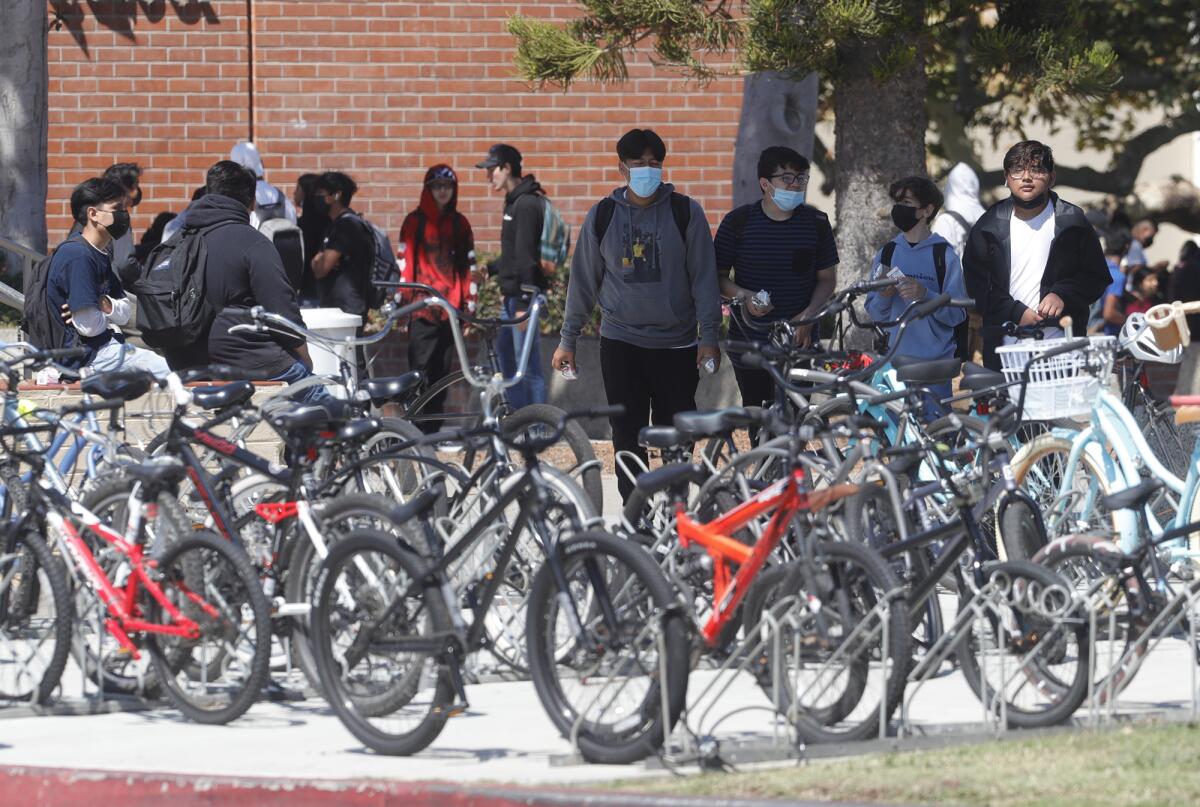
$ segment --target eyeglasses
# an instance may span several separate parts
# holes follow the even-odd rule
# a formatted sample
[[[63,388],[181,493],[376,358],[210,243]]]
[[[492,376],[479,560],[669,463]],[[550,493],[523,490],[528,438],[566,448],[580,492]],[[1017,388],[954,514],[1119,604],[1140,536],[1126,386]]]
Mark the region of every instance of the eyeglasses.
[[[787,172],[774,175],[770,177],[773,180],[777,179],[782,181],[786,186],[797,185],[801,187],[807,186],[809,179],[809,174],[800,174]]]
[[[1026,168],[1022,169],[1015,169],[1008,172],[1007,175],[1011,180],[1018,180],[1024,178],[1027,174],[1030,178],[1037,179],[1043,179],[1049,176],[1049,172],[1042,168]]]

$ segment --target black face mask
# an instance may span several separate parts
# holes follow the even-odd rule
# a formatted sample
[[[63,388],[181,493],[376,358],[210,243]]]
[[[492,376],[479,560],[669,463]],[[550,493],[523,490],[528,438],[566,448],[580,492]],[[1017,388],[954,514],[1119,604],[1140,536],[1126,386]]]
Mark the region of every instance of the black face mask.
[[[304,205],[305,211],[319,217],[327,217],[329,212],[329,205],[324,197],[313,196],[311,199],[306,199]]]
[[[895,226],[903,232],[907,232],[917,225],[921,218],[917,208],[900,204],[895,204],[891,210],[891,218]]]
[[[1016,206],[1026,210],[1036,209],[1044,205],[1048,198],[1048,192],[1045,192],[1031,200],[1026,201],[1013,194],[1012,199]]]
[[[120,238],[130,230],[130,214],[126,211],[117,210],[119,211],[112,211],[113,218],[113,222],[105,227],[110,236],[115,240]]]
[[[1143,248],[1147,249],[1151,247],[1154,241],[1155,236],[1150,236],[1141,241]]]

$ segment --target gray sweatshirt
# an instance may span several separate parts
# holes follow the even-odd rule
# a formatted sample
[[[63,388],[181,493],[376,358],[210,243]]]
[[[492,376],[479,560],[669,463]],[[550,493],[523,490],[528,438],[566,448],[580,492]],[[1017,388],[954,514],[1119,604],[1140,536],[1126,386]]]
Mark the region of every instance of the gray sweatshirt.
[[[598,301],[601,309],[601,336],[646,348],[678,348],[696,344],[698,322],[700,345],[717,345],[721,313],[712,236],[701,206],[693,199],[685,244],[672,212],[670,196],[674,186],[663,183],[653,203],[644,209],[628,204],[623,187],[611,193],[616,206],[602,242],[598,243],[595,223],[597,206],[591,208],[579,233],[571,265],[564,322],[561,333],[561,349],[574,352],[579,333]]]

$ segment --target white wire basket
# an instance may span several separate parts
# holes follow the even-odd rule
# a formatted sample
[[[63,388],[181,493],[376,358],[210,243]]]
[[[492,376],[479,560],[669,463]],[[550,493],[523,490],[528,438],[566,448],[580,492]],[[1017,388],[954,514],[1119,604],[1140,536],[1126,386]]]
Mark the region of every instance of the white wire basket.
[[[1092,336],[1088,347],[1051,357],[1032,366],[1022,414],[1023,420],[1049,420],[1087,416],[1112,369],[1116,340],[1114,336]],[[1045,340],[1026,340],[995,348],[1001,360],[1003,374],[1009,382],[1019,382],[1028,363],[1035,358],[1072,340],[1060,338]],[[1010,396],[1015,400],[1020,394],[1020,387],[1011,387]]]

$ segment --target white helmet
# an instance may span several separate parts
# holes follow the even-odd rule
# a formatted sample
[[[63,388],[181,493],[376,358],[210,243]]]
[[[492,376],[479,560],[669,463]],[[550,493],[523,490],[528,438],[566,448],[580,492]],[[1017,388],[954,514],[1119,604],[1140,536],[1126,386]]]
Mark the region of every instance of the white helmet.
[[[1164,364],[1179,364],[1182,358],[1183,346],[1178,346],[1166,352],[1159,347],[1144,313],[1131,313],[1122,327],[1119,339],[1119,345],[1134,357],[1142,361]]]

